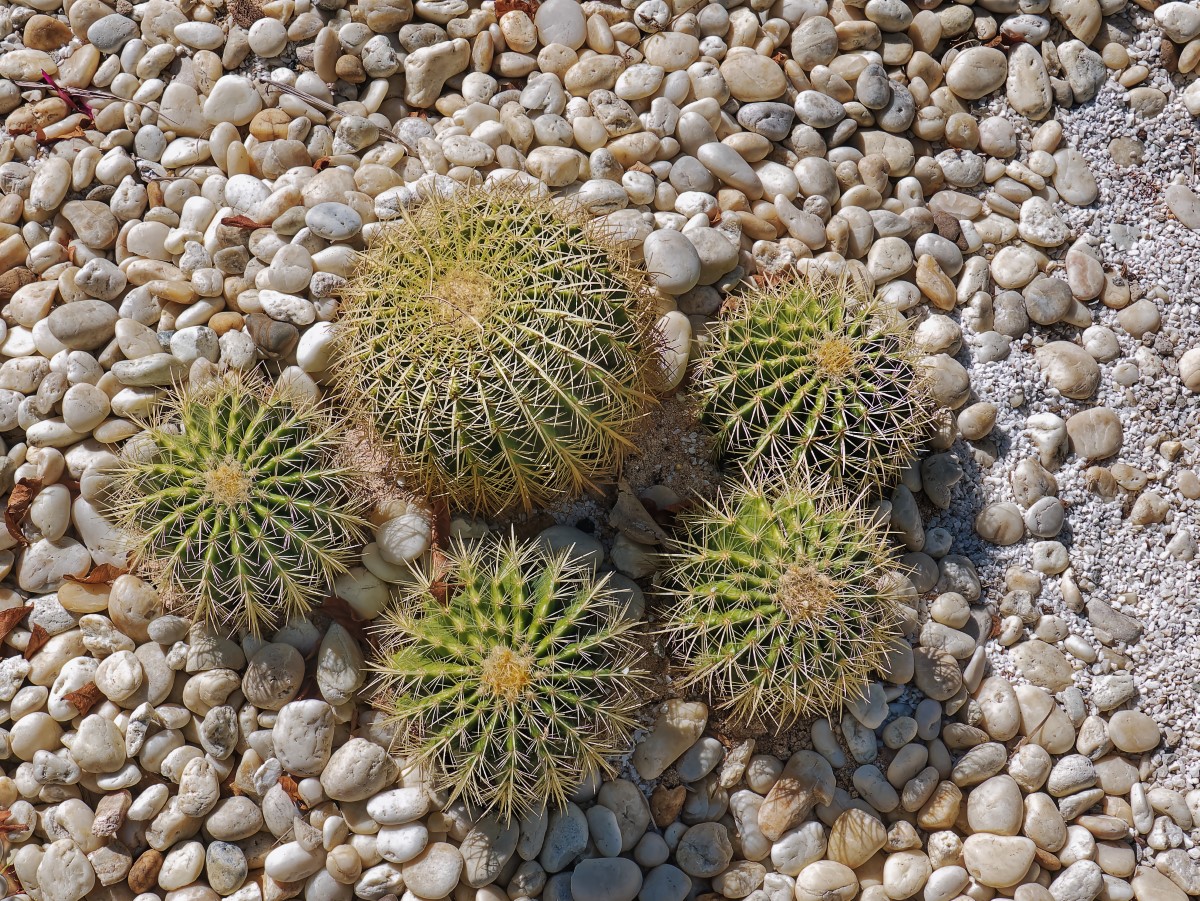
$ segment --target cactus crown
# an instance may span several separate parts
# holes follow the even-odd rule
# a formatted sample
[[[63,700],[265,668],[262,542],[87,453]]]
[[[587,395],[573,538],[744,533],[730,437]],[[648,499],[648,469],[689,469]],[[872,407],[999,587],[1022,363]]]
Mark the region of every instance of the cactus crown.
[[[334,449],[341,440],[341,428],[310,401],[283,390],[269,388],[256,376],[230,374],[199,388],[178,390],[122,460],[114,484],[113,515],[131,537],[135,564],[152,576],[166,596],[193,608],[198,621],[261,633],[307,613],[326,593],[333,577],[344,571],[365,537],[365,499],[352,472],[336,462]]]
[[[650,398],[647,387],[658,363],[658,343],[643,284],[624,254],[587,220],[550,200],[503,188],[466,190],[449,197],[432,196],[407,213],[405,223],[382,230],[361,259],[343,297],[335,383],[345,407],[375,430],[414,488],[480,513],[497,513],[515,505],[525,509],[562,499],[611,479],[633,446],[630,437]]]
[[[605,757],[626,751],[633,727],[634,692],[646,678],[634,665],[636,646],[628,632],[632,625],[621,618],[620,595],[585,562],[510,538],[452,547],[445,572],[428,570],[378,627],[383,649],[373,666],[378,678],[378,704],[400,726],[399,736],[404,752],[429,765],[439,787],[506,818],[528,812],[536,806],[562,804],[581,781],[613,770]]]
[[[887,548],[882,529],[873,523],[868,512],[840,491],[812,488],[794,476],[746,483],[685,519],[686,538],[677,545],[664,580],[672,602],[664,626],[687,686],[702,686],[741,723],[762,718],[783,726],[804,715],[832,710],[863,689],[872,670],[881,665],[898,622],[887,565]]]
[[[855,492],[890,479],[912,459],[931,419],[926,382],[905,320],[845,280],[801,279],[748,290],[721,319],[702,366],[701,418],[716,431],[718,455],[752,468],[801,467]]]

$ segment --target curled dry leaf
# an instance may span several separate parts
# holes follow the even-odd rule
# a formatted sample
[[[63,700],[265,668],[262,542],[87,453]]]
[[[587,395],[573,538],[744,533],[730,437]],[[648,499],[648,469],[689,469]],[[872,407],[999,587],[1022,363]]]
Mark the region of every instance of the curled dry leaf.
[[[86,716],[99,701],[103,699],[103,695],[94,682],[88,682],[80,688],[74,691],[66,693],[63,698],[77,709],[80,716]]]
[[[649,510],[636,495],[627,481],[621,479],[618,483],[618,492],[617,501],[609,515],[609,523],[631,540],[646,545],[657,545],[666,541],[670,538],[663,528],[653,519]]]
[[[24,547],[30,544],[21,529],[21,524],[33,500],[42,487],[42,479],[34,478],[22,478],[12,488],[5,514],[5,523],[10,536]]]
[[[223,217],[221,220],[221,225],[249,229],[256,229],[268,227],[255,221],[244,215],[238,214],[238,215]]]
[[[448,546],[450,523],[449,503],[443,497],[432,501],[431,511],[432,515],[431,534],[431,559],[437,575],[429,588],[439,603],[444,604],[449,600],[449,587],[443,577],[449,567],[445,551]]]
[[[25,660],[29,660],[49,641],[50,637],[49,633],[39,624],[32,625],[31,634],[23,655]]]
[[[515,11],[520,11],[526,13],[531,19],[535,16],[540,5],[539,0],[496,0],[495,5],[495,14],[498,19],[508,12]]]
[[[39,128],[35,130],[35,137],[38,143],[45,145],[75,138],[86,138],[86,131],[78,125],[77,125],[67,131],[50,137],[46,135],[43,129]]]
[[[0,810],[0,835],[7,834],[13,832],[21,831],[26,827],[19,823],[9,823],[7,822],[11,815],[11,809]]]
[[[280,777],[279,784],[288,796],[295,802],[302,812],[306,812],[309,808],[299,791],[297,782],[288,774],[285,774]]]
[[[23,890],[12,864],[7,864],[0,871],[0,878],[3,882],[3,886],[7,897],[15,895]],[[4,830],[5,826],[0,826],[0,830]]]
[[[64,575],[65,580],[79,584],[88,585],[104,584],[111,585],[120,576],[130,571],[105,562],[94,567],[86,575],[79,577],[69,574]]]
[[[31,605],[15,607],[0,610],[0,643],[4,640],[16,625],[29,613],[35,608]]]
[[[646,498],[638,498],[640,502],[646,511],[663,530],[665,535],[675,525],[678,515],[694,506],[693,501],[682,499],[675,503],[660,506],[654,503],[652,499]]]

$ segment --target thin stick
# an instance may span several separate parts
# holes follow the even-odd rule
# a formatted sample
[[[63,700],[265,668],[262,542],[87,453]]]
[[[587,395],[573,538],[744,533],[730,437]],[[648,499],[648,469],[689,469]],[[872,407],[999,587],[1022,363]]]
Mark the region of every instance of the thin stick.
[[[346,112],[327,102],[287,84],[268,79],[255,79],[269,88],[273,88],[287,94],[297,97],[313,107],[338,116],[345,116]],[[397,143],[403,143],[400,138],[388,129],[379,128],[379,133]]]

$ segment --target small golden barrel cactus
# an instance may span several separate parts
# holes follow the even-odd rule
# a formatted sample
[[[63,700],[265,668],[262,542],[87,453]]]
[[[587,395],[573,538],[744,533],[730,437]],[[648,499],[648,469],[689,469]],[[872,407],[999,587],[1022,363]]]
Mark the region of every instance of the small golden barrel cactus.
[[[884,660],[899,623],[885,534],[865,508],[837,490],[812,488],[800,479],[788,477],[740,483],[716,502],[684,517],[685,537],[674,548],[664,582],[671,604],[665,616],[665,631],[685,686],[703,688],[739,722],[762,720],[784,727],[801,716],[829,711],[862,692],[871,674]]]
[[[365,495],[355,474],[336,459],[344,438],[341,425],[308,400],[283,389],[272,389],[256,376],[229,374],[199,387],[179,390],[140,436],[132,440],[114,478],[112,515],[131,537],[134,564],[152,578],[169,601],[194,609],[196,620],[260,634],[306,614],[327,595],[333,578],[346,571],[366,537]]]
[[[454,545],[443,568],[427,570],[377,628],[383,648],[374,665],[379,685],[378,706],[396,722],[403,752],[428,765],[438,787],[507,819],[546,805],[562,805],[581,781],[614,772],[607,758],[629,749],[637,691],[646,677],[636,666],[637,646],[630,635],[631,623],[622,618],[624,596],[583,559],[511,539]]]
[[[429,197],[410,210],[402,223],[382,229],[362,256],[343,296],[334,384],[344,405],[356,419],[369,425],[394,456],[410,488],[479,514],[552,503],[613,479],[632,444],[633,431],[651,399],[648,387],[658,364],[658,343],[643,281],[624,254],[586,218],[549,199],[501,186]]]
[[[795,278],[750,289],[729,305],[712,334],[701,370],[701,419],[715,431],[718,456],[750,469],[807,468],[813,475],[856,491],[890,480],[913,459],[932,419],[929,395],[909,327],[903,317],[862,292],[854,282],[829,278]]]

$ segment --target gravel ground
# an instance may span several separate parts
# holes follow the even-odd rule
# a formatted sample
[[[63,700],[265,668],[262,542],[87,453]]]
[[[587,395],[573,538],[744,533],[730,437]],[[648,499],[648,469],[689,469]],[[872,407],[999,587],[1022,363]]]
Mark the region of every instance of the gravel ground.
[[[1190,602],[1195,595],[1200,406],[1180,383],[1180,358],[1200,354],[1200,324],[1190,312],[1200,237],[1167,212],[1167,186],[1195,184],[1194,128],[1152,17],[1134,6],[1104,20],[1098,0],[1023,1],[1012,17],[982,5],[895,0],[583,4],[567,0],[331,0],[236,4],[234,29],[217,3],[0,3],[0,286],[6,294],[0,336],[4,474],[37,480],[0,551],[8,625],[0,658],[0,863],[33,901],[397,900],[683,901],[697,896],[773,901],[849,898],[1171,899],[1200,894],[1200,686]],[[421,505],[380,497],[362,564],[333,582],[336,600],[266,639],[221,636],[164,611],[160,592],[131,573],[92,590],[69,584],[100,565],[123,566],[124,544],[98,509],[114,456],[170,386],[258,368],[317,398],[334,379],[336,323],[358,280],[356,252],[427,193],[516,180],[529,191],[569,195],[618,232],[654,284],[666,392],[619,487],[522,516],[451,524],[469,539],[506,526],[614,569],[636,615],[648,606],[651,685],[636,746],[618,762],[625,778],[579,786],[570,804],[512,827],[448,797],[425,770],[402,760],[372,701],[360,620],[378,616],[410,563],[434,556],[434,519]],[[932,450],[891,496],[892,523],[908,551],[920,600],[884,669],[839,715],[782,728],[730,721],[709,698],[676,698],[653,589],[662,562],[636,502],[671,511],[718,485],[688,375],[729,292],[745,280],[766,283],[795,269],[838,270],[869,283],[914,322],[937,404],[955,412],[960,438]],[[1200,39],[1200,9],[1178,2],[1158,18],[1187,56]],[[474,677],[495,692],[498,664],[532,666],[499,639]],[[1019,495],[1013,477],[1041,455],[1058,485]],[[1107,307],[1086,290],[1098,276],[1068,250],[1083,239],[1104,265]],[[1200,229],[1200,199],[1175,186],[1173,207]],[[88,92],[62,96],[36,81],[48,69]],[[1128,647],[1100,625],[1136,633]]]
[[[1065,207],[1064,217],[1076,238],[1087,240],[1100,254],[1107,270],[1125,275],[1135,300],[1141,295],[1153,301],[1162,315],[1162,330],[1138,340],[1118,326],[1117,311],[1091,303],[1094,323],[1112,328],[1121,346],[1121,359],[1138,359],[1141,364],[1134,384],[1122,386],[1106,370],[1094,401],[1118,411],[1126,436],[1116,461],[1138,468],[1150,478],[1147,488],[1159,492],[1170,504],[1163,523],[1137,526],[1128,517],[1138,492],[1124,490],[1107,500],[1085,486],[1086,462],[1070,456],[1055,473],[1068,514],[1061,538],[1070,550],[1071,572],[1086,596],[1100,598],[1145,625],[1143,640],[1126,651],[1139,684],[1140,706],[1162,726],[1170,749],[1156,754],[1158,781],[1176,790],[1194,787],[1200,779],[1200,638],[1192,607],[1200,592],[1200,569],[1194,559],[1183,559],[1167,550],[1171,539],[1200,536],[1200,503],[1179,493],[1179,473],[1200,466],[1200,403],[1180,386],[1176,364],[1180,355],[1200,340],[1200,320],[1195,311],[1200,234],[1182,225],[1167,208],[1161,194],[1169,183],[1197,185],[1193,144],[1197,127],[1179,97],[1188,80],[1170,77],[1161,67],[1160,39],[1150,16],[1135,10],[1130,24],[1137,36],[1129,55],[1152,69],[1148,81],[1169,95],[1165,111],[1149,119],[1130,110],[1125,89],[1112,77],[1092,103],[1056,114],[1063,128],[1063,143],[1084,153],[1099,184],[1099,199],[1088,208]],[[926,522],[926,528],[941,526],[955,534],[954,552],[965,553],[978,565],[985,592],[998,601],[1005,591],[1005,570],[1029,565],[1031,540],[1003,548],[981,541],[971,525],[975,515],[985,503],[1014,500],[1009,477],[1019,461],[1038,454],[1024,423],[1035,412],[1064,415],[1084,407],[1048,389],[1031,352],[1044,341],[1065,338],[1073,331],[1054,326],[1031,330],[1006,361],[969,365],[975,395],[998,406],[997,428],[991,437],[1001,450],[993,466],[970,462],[972,449],[961,441],[955,446],[968,468],[950,510]],[[1067,617],[1073,631],[1094,641],[1090,622],[1065,605],[1057,578],[1045,578],[1040,599],[1045,610]],[[1139,165],[1119,165],[1109,147],[1118,138],[1137,140],[1145,150]],[[1087,694],[1092,675],[1113,671],[1104,661],[1081,669],[1075,682]],[[991,112],[1008,115],[1026,142],[1033,129],[999,102]],[[1011,676],[1017,671],[1002,649],[992,648],[993,662]],[[1164,442],[1178,442],[1182,447],[1168,459],[1159,449]]]

